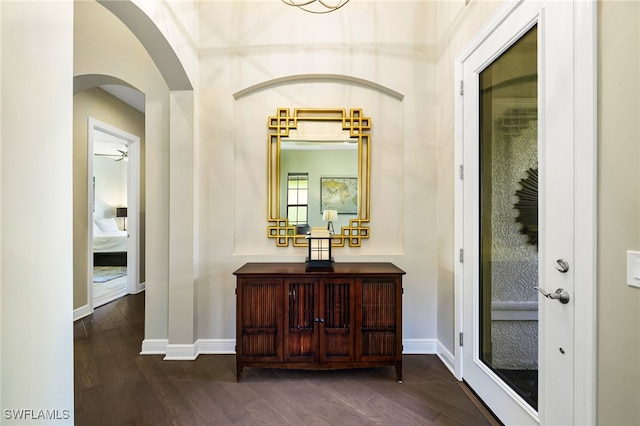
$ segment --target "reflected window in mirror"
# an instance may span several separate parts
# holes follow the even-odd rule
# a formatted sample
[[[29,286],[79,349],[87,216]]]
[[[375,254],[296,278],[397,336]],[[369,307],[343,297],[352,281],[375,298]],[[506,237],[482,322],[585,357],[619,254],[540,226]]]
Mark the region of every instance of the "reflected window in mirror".
[[[297,173],[287,173],[287,209],[286,207],[288,221],[292,225],[304,225],[308,224],[308,202],[309,182],[308,173]]]

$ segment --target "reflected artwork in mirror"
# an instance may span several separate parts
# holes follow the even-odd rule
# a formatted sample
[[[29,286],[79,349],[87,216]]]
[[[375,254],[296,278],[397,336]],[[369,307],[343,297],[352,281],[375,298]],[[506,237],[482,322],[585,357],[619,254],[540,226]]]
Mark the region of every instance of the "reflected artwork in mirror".
[[[269,178],[268,195],[268,238],[274,238],[278,247],[297,246],[308,246],[307,230],[327,225],[323,220],[323,209],[338,210],[338,219],[332,222],[335,232],[332,239],[332,247],[360,247],[362,240],[369,238],[370,156],[370,139],[371,119],[364,116],[361,109],[348,109],[336,108],[320,109],[298,108],[278,108],[275,116],[270,116],[268,124],[268,174]]]

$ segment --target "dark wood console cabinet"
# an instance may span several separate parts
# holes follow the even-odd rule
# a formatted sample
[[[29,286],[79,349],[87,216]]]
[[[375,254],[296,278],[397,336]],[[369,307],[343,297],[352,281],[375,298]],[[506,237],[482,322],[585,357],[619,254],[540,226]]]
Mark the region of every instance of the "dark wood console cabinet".
[[[307,270],[305,263],[247,263],[233,273],[237,276],[236,299],[236,355],[237,381],[241,380],[244,367],[296,368],[301,369],[330,369],[395,366],[397,381],[402,383],[402,276],[406,273],[391,263],[337,263],[329,270]]]

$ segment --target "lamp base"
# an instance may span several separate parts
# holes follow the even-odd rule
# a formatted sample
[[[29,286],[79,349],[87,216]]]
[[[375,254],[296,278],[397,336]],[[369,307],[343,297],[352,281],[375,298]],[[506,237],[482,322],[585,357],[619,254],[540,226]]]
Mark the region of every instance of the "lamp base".
[[[329,270],[329,271],[333,270],[334,258],[319,260],[311,260],[307,257],[305,262],[307,270]]]

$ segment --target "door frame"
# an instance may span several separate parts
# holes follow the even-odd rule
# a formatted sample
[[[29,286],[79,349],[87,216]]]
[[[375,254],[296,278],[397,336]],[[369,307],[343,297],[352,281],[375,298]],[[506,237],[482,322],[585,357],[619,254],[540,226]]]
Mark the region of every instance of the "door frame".
[[[574,51],[573,83],[574,89],[574,143],[574,181],[581,183],[574,188],[574,263],[575,291],[580,296],[574,298],[574,350],[581,355],[575,358],[574,371],[574,403],[573,410],[575,424],[596,424],[597,334],[596,283],[597,247],[597,105],[596,101],[597,91],[597,5],[596,0],[572,0],[574,19],[573,47]],[[455,59],[455,125],[454,162],[455,166],[454,229],[454,257],[461,260],[455,263],[454,277],[455,287],[455,336],[462,336],[464,320],[463,279],[464,220],[463,213],[464,199],[463,176],[464,153],[463,62],[520,6],[526,2],[539,3],[543,8],[545,3],[531,0],[506,1]],[[464,368],[461,342],[455,339],[455,376],[463,381]]]
[[[94,132],[98,130],[119,138],[126,142],[128,154],[127,169],[127,229],[129,237],[127,255],[127,294],[134,294],[144,290],[145,286],[140,280],[140,226],[139,222],[140,200],[140,138],[123,130],[98,120],[92,117],[88,117],[87,175],[88,179],[87,228],[88,273],[87,280],[87,305],[91,314],[94,310],[93,283],[93,210],[94,200],[93,183],[94,167],[93,163],[94,155]]]

